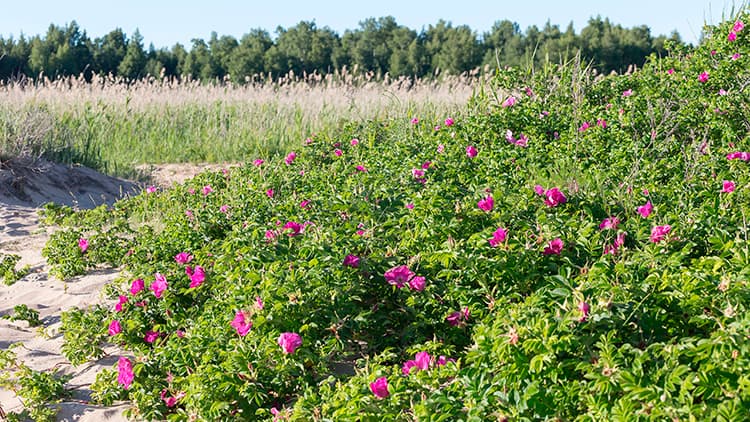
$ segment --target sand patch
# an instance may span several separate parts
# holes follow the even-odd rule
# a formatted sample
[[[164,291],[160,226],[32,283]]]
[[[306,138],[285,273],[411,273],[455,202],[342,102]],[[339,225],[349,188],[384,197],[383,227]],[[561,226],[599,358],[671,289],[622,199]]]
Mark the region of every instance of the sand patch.
[[[74,367],[61,355],[62,335],[59,331],[61,313],[74,307],[84,308],[104,301],[101,288],[118,277],[118,269],[98,270],[63,282],[49,276],[49,269],[41,253],[42,249],[54,228],[40,226],[37,209],[46,202],[54,202],[80,208],[91,208],[104,204],[110,204],[126,195],[138,193],[143,187],[137,183],[107,176],[88,168],[50,163],[38,163],[32,168],[0,169],[0,252],[21,255],[19,266],[29,265],[31,272],[10,287],[0,283],[0,315],[11,313],[15,305],[23,304],[39,312],[45,336],[36,328],[30,328],[26,322],[11,322],[0,318],[0,350],[19,342],[23,345],[15,349],[18,358],[31,368],[37,370],[56,370],[73,376],[66,386],[71,390],[72,398],[58,405],[58,421],[127,421],[122,412],[128,404],[105,408],[89,404],[90,394],[89,386],[102,368],[111,368],[120,354],[114,347],[105,350],[109,355],[96,362]],[[165,187],[181,182],[204,170],[213,170],[229,167],[225,165],[203,165],[180,164],[176,165],[147,166],[146,171],[151,172],[153,183]],[[7,412],[20,411],[23,406],[13,392],[0,388],[0,407]]]

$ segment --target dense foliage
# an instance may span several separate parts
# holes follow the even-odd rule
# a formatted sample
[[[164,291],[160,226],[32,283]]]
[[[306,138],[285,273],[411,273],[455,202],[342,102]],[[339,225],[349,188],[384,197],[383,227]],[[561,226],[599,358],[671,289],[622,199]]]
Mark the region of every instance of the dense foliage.
[[[93,40],[75,22],[62,26],[51,25],[44,36],[0,39],[0,79],[24,76],[36,77],[42,74],[49,77],[95,73],[117,75],[129,79],[160,75],[207,80],[230,78],[235,83],[270,75],[327,73],[347,67],[381,75],[422,77],[442,73],[457,74],[485,65],[516,65],[566,60],[579,51],[601,71],[625,71],[631,65],[641,65],[651,53],[663,54],[666,35],[652,36],[648,27],[643,25],[627,29],[600,17],[592,18],[578,35],[571,24],[564,31],[549,22],[541,29],[532,25],[522,32],[518,24],[507,20],[498,20],[490,30],[480,36],[466,25],[456,26],[442,20],[418,32],[399,24],[391,16],[363,19],[358,28],[339,35],[327,27],[318,28],[314,22],[303,21],[291,28],[278,27],[274,38],[265,30],[255,29],[238,39],[213,33],[208,41],[196,37],[188,50],[179,43],[168,49],[144,48],[143,38],[137,30],[129,37],[119,28]],[[679,42],[679,35],[675,32],[668,39]]]
[[[168,190],[149,189],[138,196],[92,212],[49,212],[47,216],[70,228],[56,233],[46,251],[57,267],[81,271],[109,260],[124,267],[123,278],[110,287],[111,306],[71,315],[63,329],[92,335],[86,348],[67,347],[66,353],[74,363],[99,354],[98,344],[108,339],[124,349],[115,369],[100,373],[94,396],[106,404],[123,398],[132,401],[134,414],[147,419],[404,420],[742,420],[750,408],[750,290],[747,283],[750,261],[746,211],[750,202],[750,120],[750,32],[747,14],[714,28],[695,51],[674,46],[669,57],[651,60],[639,73],[595,78],[577,62],[524,72],[516,68],[500,69],[493,83],[471,101],[466,114],[429,122],[410,115],[394,121],[354,122],[335,132],[317,134],[278,162],[259,159],[241,168],[206,174]]]

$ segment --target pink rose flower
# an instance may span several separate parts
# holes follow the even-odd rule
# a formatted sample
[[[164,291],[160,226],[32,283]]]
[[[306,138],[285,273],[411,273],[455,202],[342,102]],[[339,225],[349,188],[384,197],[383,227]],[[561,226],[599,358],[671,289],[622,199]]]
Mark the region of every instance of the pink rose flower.
[[[479,200],[477,204],[480,209],[486,212],[488,212],[492,210],[494,206],[494,198],[490,195],[488,195],[488,196],[480,200]]]
[[[650,237],[650,241],[654,243],[658,243],[665,239],[667,235],[671,230],[671,225],[664,225],[662,226],[657,226],[653,227]]]
[[[118,334],[122,331],[121,323],[117,320],[112,320],[108,328],[108,334],[111,336]]]
[[[181,252],[174,256],[175,261],[180,264],[186,264],[193,260],[193,256],[186,252]]]
[[[386,377],[380,377],[370,384],[370,388],[373,394],[379,399],[383,399],[389,396],[390,394],[388,390],[388,383]]]
[[[507,237],[508,232],[509,231],[504,228],[500,227],[492,234],[492,238],[488,239],[491,247],[496,247],[505,241]]]
[[[302,339],[300,335],[296,333],[290,332],[285,332],[280,335],[277,341],[282,348],[285,354],[293,354],[297,348],[299,348],[302,344]]]
[[[547,245],[543,251],[543,255],[559,255],[562,251],[564,245],[563,241],[559,238],[555,238]]]
[[[237,311],[234,319],[230,324],[236,331],[239,335],[244,337],[248,334],[252,327],[252,321],[249,320],[249,314],[243,311]]]
[[[118,383],[123,386],[123,388],[127,390],[133,382],[134,378],[132,363],[130,360],[124,357],[120,357],[118,361]]]
[[[158,299],[162,297],[163,292],[167,290],[168,284],[166,279],[161,273],[156,273],[154,282],[150,286],[150,288],[153,292],[156,298]]]
[[[344,258],[343,262],[343,266],[351,267],[354,268],[358,268],[360,263],[360,259],[359,257],[355,255],[349,254]]]
[[[130,292],[133,296],[137,294],[145,288],[145,285],[144,280],[139,278],[139,279],[134,280],[131,284]]]

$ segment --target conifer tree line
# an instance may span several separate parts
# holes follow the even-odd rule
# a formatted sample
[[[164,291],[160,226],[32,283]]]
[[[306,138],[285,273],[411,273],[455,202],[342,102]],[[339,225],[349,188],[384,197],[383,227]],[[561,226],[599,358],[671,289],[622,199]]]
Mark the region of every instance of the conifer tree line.
[[[584,60],[603,72],[623,72],[631,65],[641,65],[651,53],[664,54],[667,40],[682,44],[679,34],[653,36],[646,25],[627,28],[600,17],[591,18],[580,33],[576,33],[571,22],[564,30],[548,21],[542,29],[532,25],[523,32],[518,24],[507,20],[498,20],[489,31],[479,34],[466,25],[455,26],[443,20],[417,31],[397,23],[394,17],[364,19],[356,29],[339,34],[327,27],[318,27],[313,21],[302,21],[290,28],[277,27],[274,36],[264,29],[253,29],[240,38],[212,33],[208,41],[196,37],[188,48],[178,43],[170,48],[144,47],[143,36],[136,30],[129,36],[119,28],[93,40],[75,21],[62,26],[51,24],[44,35],[0,38],[0,80],[43,76],[51,78],[72,75],[108,74],[133,79],[148,76],[170,76],[206,80],[229,80],[240,83],[258,75],[275,77],[293,72],[297,75],[316,73],[325,74],[345,67],[378,75],[428,77],[439,73],[459,74],[482,66],[536,64],[568,60],[580,51]]]

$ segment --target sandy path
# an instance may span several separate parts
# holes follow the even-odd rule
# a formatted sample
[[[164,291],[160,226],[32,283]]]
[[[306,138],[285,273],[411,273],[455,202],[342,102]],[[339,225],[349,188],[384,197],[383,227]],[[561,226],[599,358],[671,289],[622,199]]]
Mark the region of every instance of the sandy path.
[[[58,421],[127,421],[121,413],[128,405],[104,408],[88,404],[90,393],[89,387],[99,370],[112,367],[119,355],[113,348],[104,350],[109,354],[95,363],[72,367],[60,353],[62,342],[60,315],[63,311],[76,307],[83,307],[102,302],[101,288],[117,277],[117,269],[101,270],[63,282],[48,276],[48,268],[41,252],[53,228],[40,226],[37,211],[39,205],[50,201],[83,207],[88,207],[111,202],[122,193],[139,190],[134,184],[105,176],[88,169],[52,165],[44,172],[29,172],[21,174],[21,184],[17,183],[18,173],[11,175],[0,172],[0,252],[21,255],[19,266],[30,265],[31,273],[9,287],[0,282],[0,315],[11,313],[15,305],[24,304],[38,311],[43,322],[43,334],[38,328],[30,328],[25,321],[16,322],[0,319],[0,350],[20,341],[23,346],[15,349],[18,358],[31,368],[37,370],[55,369],[73,376],[67,385],[73,394],[72,399],[58,405]],[[195,165],[164,165],[150,168],[154,175],[154,183],[166,187],[190,177],[209,166]],[[0,407],[7,412],[22,410],[22,404],[13,392],[0,388]]]
[[[64,340],[59,332],[61,313],[73,307],[84,307],[102,301],[100,289],[117,276],[116,270],[100,271],[63,282],[49,277],[47,267],[41,252],[51,229],[40,227],[36,209],[31,207],[0,205],[0,252],[17,254],[21,256],[20,266],[29,265],[32,272],[11,286],[0,285],[0,314],[11,313],[15,305],[24,304],[39,312],[47,338],[36,328],[30,328],[25,321],[11,322],[0,318],[0,348],[6,349],[10,344],[20,342],[23,346],[15,349],[17,357],[33,370],[47,370],[55,368],[65,375],[74,375],[68,384],[69,388],[80,387],[72,391],[72,399],[59,405],[58,421],[127,421],[121,414],[125,406],[106,409],[87,404],[90,392],[87,388],[94,380],[97,372],[103,368],[112,366],[116,358],[106,357],[91,365],[71,366],[60,352]],[[23,410],[22,404],[13,392],[0,388],[0,405],[7,412]]]

